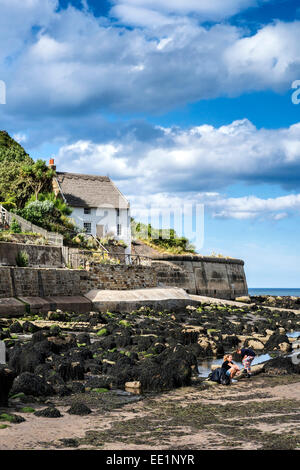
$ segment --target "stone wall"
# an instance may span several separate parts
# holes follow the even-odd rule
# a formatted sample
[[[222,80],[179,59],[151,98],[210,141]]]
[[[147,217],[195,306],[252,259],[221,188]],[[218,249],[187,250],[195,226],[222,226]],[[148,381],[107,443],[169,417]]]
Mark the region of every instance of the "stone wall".
[[[28,257],[28,266],[51,267],[63,267],[62,251],[61,247],[56,246],[19,243],[0,242],[0,265],[9,266],[16,266],[16,258],[18,253],[22,251],[27,253]]]
[[[97,289],[124,290],[156,287],[158,283],[156,272],[151,267],[143,266],[124,265],[120,264],[121,265],[95,265],[90,268],[89,273],[89,278],[87,282],[88,290]]]
[[[115,265],[97,264],[90,264],[87,269],[68,269],[28,267],[24,268],[0,266],[0,298],[13,297],[36,297],[69,296],[83,295],[94,289],[123,290],[150,288],[160,286],[180,287],[192,294],[196,294],[227,299],[232,299],[238,296],[247,295],[248,291],[244,270],[244,263],[240,260],[215,258],[208,258],[197,256],[186,257],[182,256],[173,256],[154,260],[151,266],[139,266],[119,264]]]
[[[79,295],[85,293],[84,288],[84,284],[85,280],[80,278],[85,271],[79,270],[56,269],[46,268],[40,268],[0,267],[0,298],[15,297],[39,297]]]
[[[150,268],[142,266],[110,265],[99,265],[88,268],[89,270],[77,269],[67,269],[4,267],[0,267],[0,298],[15,297],[37,297],[70,296],[83,295],[93,289],[109,289],[113,290],[132,289],[155,287],[157,286],[157,280],[156,273]]]
[[[244,269],[244,261],[236,259],[211,257],[204,257],[197,255],[187,255],[183,256],[169,255],[162,255],[153,260],[152,265],[156,272],[158,281],[160,285],[174,286],[184,288],[188,293],[228,299],[234,299],[235,297],[248,294],[248,289]]]

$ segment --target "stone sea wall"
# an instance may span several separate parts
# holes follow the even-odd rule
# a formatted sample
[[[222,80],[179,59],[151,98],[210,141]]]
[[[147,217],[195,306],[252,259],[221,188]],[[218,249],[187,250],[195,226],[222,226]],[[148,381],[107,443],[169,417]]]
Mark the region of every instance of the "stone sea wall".
[[[244,264],[241,260],[195,256],[163,256],[151,261],[151,266],[119,264],[114,265],[90,263],[86,269],[72,269],[58,268],[61,250],[52,246],[48,253],[47,247],[42,247],[44,251],[39,252],[39,246],[29,245],[20,245],[30,250],[32,259],[37,255],[36,262],[39,267],[31,266],[24,268],[13,266],[0,266],[0,297],[33,297],[66,296],[83,295],[94,289],[123,290],[149,288],[160,286],[179,287],[185,289],[188,293],[228,299],[233,299],[238,296],[247,295],[248,291],[244,270]],[[13,250],[7,250],[7,259],[16,255],[15,244]],[[2,244],[2,260],[5,255],[4,244]],[[42,268],[44,262],[53,267]]]
[[[241,260],[228,258],[206,257],[194,255],[179,256],[173,255],[162,255],[153,260],[152,265],[156,270],[158,282],[164,285],[180,287],[192,294],[203,295],[227,299],[234,299],[235,297],[248,294],[248,290],[244,268],[244,262]]]
[[[75,270],[63,269],[41,268],[0,267],[0,298],[15,297],[35,297],[66,296],[83,295],[93,289],[108,289],[117,290],[155,287],[157,283],[156,273],[147,267],[141,266],[111,265],[100,265],[88,271],[81,269]]]

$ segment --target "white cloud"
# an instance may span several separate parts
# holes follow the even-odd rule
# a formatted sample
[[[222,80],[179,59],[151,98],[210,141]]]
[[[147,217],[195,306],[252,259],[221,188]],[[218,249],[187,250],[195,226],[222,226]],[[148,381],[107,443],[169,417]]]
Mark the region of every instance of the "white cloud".
[[[25,143],[27,140],[27,135],[22,133],[17,133],[12,136],[14,140],[15,140],[19,143]]]
[[[26,42],[31,41],[32,35],[32,30],[33,26],[42,28],[47,26],[51,20],[55,18],[55,11],[58,4],[58,0],[0,0],[0,42],[1,46],[0,51],[0,59],[9,58],[13,55],[18,54],[22,51]]]
[[[158,21],[155,25],[160,25],[163,17],[160,14],[164,14],[165,22],[170,21],[170,14],[177,15],[181,15],[196,14],[202,21],[211,20],[218,21],[231,16],[246,8],[257,5],[263,2],[256,0],[168,0],[114,0],[115,6],[110,13],[124,21],[139,25],[144,25],[144,20],[149,14],[155,22],[156,17],[152,15],[159,15]]]
[[[146,196],[134,195],[129,196],[131,203],[133,216],[140,220],[146,220],[150,215],[157,218],[161,214],[167,218],[173,211],[175,214],[182,213],[191,213],[191,207],[197,208],[201,205],[205,206],[205,211],[211,214],[213,218],[226,219],[236,219],[240,220],[253,219],[265,220],[268,219],[278,221],[295,214],[300,216],[300,194],[293,194],[279,197],[263,199],[253,195],[242,197],[227,197],[219,193],[214,193],[204,192],[202,193],[181,194],[171,193],[158,193]]]
[[[146,28],[123,28],[108,19],[96,18],[87,10],[81,11],[71,7],[66,10],[56,11],[56,1],[27,0],[19,11],[16,7],[16,1],[9,3],[5,0],[4,21],[0,19],[0,38],[2,42],[2,56],[0,55],[0,76],[7,84],[9,98],[6,112],[32,116],[58,113],[62,116],[78,110],[83,114],[101,110],[116,112],[160,112],[204,99],[227,95],[231,96],[250,91],[282,88],[289,89],[292,81],[300,75],[300,65],[297,45],[300,32],[300,22],[287,23],[279,22],[263,27],[256,33],[248,37],[248,31],[228,24],[216,24],[210,27],[202,27],[193,17],[173,16],[158,10],[142,15]],[[188,8],[201,3],[203,10],[212,9],[216,2],[193,2]],[[242,4],[242,2],[222,2],[224,9]],[[181,11],[184,2],[177,2],[176,11]],[[31,29],[38,25],[40,29],[36,32]],[[141,1],[137,7],[144,7]],[[130,7],[136,8],[134,1]],[[1,61],[1,57],[9,60]]]
[[[266,87],[275,87],[285,86],[292,83],[296,68],[300,67],[299,50],[296,38],[299,34],[300,23],[296,22],[287,24],[279,21],[271,25],[267,25],[252,36],[239,39],[225,51],[224,56],[226,65],[231,77],[235,82],[240,90],[244,88],[245,84],[253,81],[252,89],[262,89]]]
[[[106,144],[96,144],[91,141],[80,141],[60,147],[57,157],[58,168],[62,170],[108,175],[117,182],[123,191],[135,200],[146,201],[151,201],[158,207],[163,205],[163,198],[168,204],[171,200],[173,205],[187,203],[203,203],[213,213],[214,217],[223,218],[231,217],[239,219],[250,218],[267,215],[272,218],[278,220],[300,209],[300,196],[293,194],[276,198],[264,199],[253,196],[237,198],[228,198],[221,195],[220,190],[236,183],[256,184],[262,182],[276,183],[288,188],[299,188],[300,154],[300,123],[285,129],[274,130],[258,129],[247,119],[217,128],[207,125],[185,129],[160,127],[158,136],[142,142],[132,132]]]
[[[286,217],[291,213],[296,213],[300,216],[300,194],[292,194],[290,195],[265,199],[259,198],[253,195],[244,197],[234,198],[220,198],[206,205],[212,208],[214,217],[219,218],[252,219],[250,218],[270,218],[274,220],[280,220]]]

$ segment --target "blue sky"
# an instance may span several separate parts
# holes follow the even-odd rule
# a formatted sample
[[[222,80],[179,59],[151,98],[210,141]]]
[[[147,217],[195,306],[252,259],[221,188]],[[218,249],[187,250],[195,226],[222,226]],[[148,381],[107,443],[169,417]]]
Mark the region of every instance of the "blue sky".
[[[182,205],[205,205],[204,245],[198,248],[202,254],[218,253],[244,259],[249,287],[300,287],[299,265],[300,167],[300,106],[292,103],[292,83],[300,78],[300,6],[298,1],[284,0],[84,0],[0,0],[0,77],[7,85],[7,104],[0,106],[0,128],[5,129],[18,140],[35,159],[54,157],[59,170],[109,175],[129,199],[137,216],[142,217],[148,205],[158,211],[181,210]],[[185,235],[194,237],[189,228]]]

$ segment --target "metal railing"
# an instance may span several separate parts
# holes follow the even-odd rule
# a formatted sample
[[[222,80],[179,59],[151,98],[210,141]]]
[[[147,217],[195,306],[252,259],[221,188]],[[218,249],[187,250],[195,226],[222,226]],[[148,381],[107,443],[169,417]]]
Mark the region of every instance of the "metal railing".
[[[81,233],[76,233],[76,235],[82,235],[87,238],[90,237],[97,243],[99,248],[104,252],[108,254],[109,254],[109,252],[101,243],[97,237],[96,237],[92,234],[85,232],[79,232]]]

